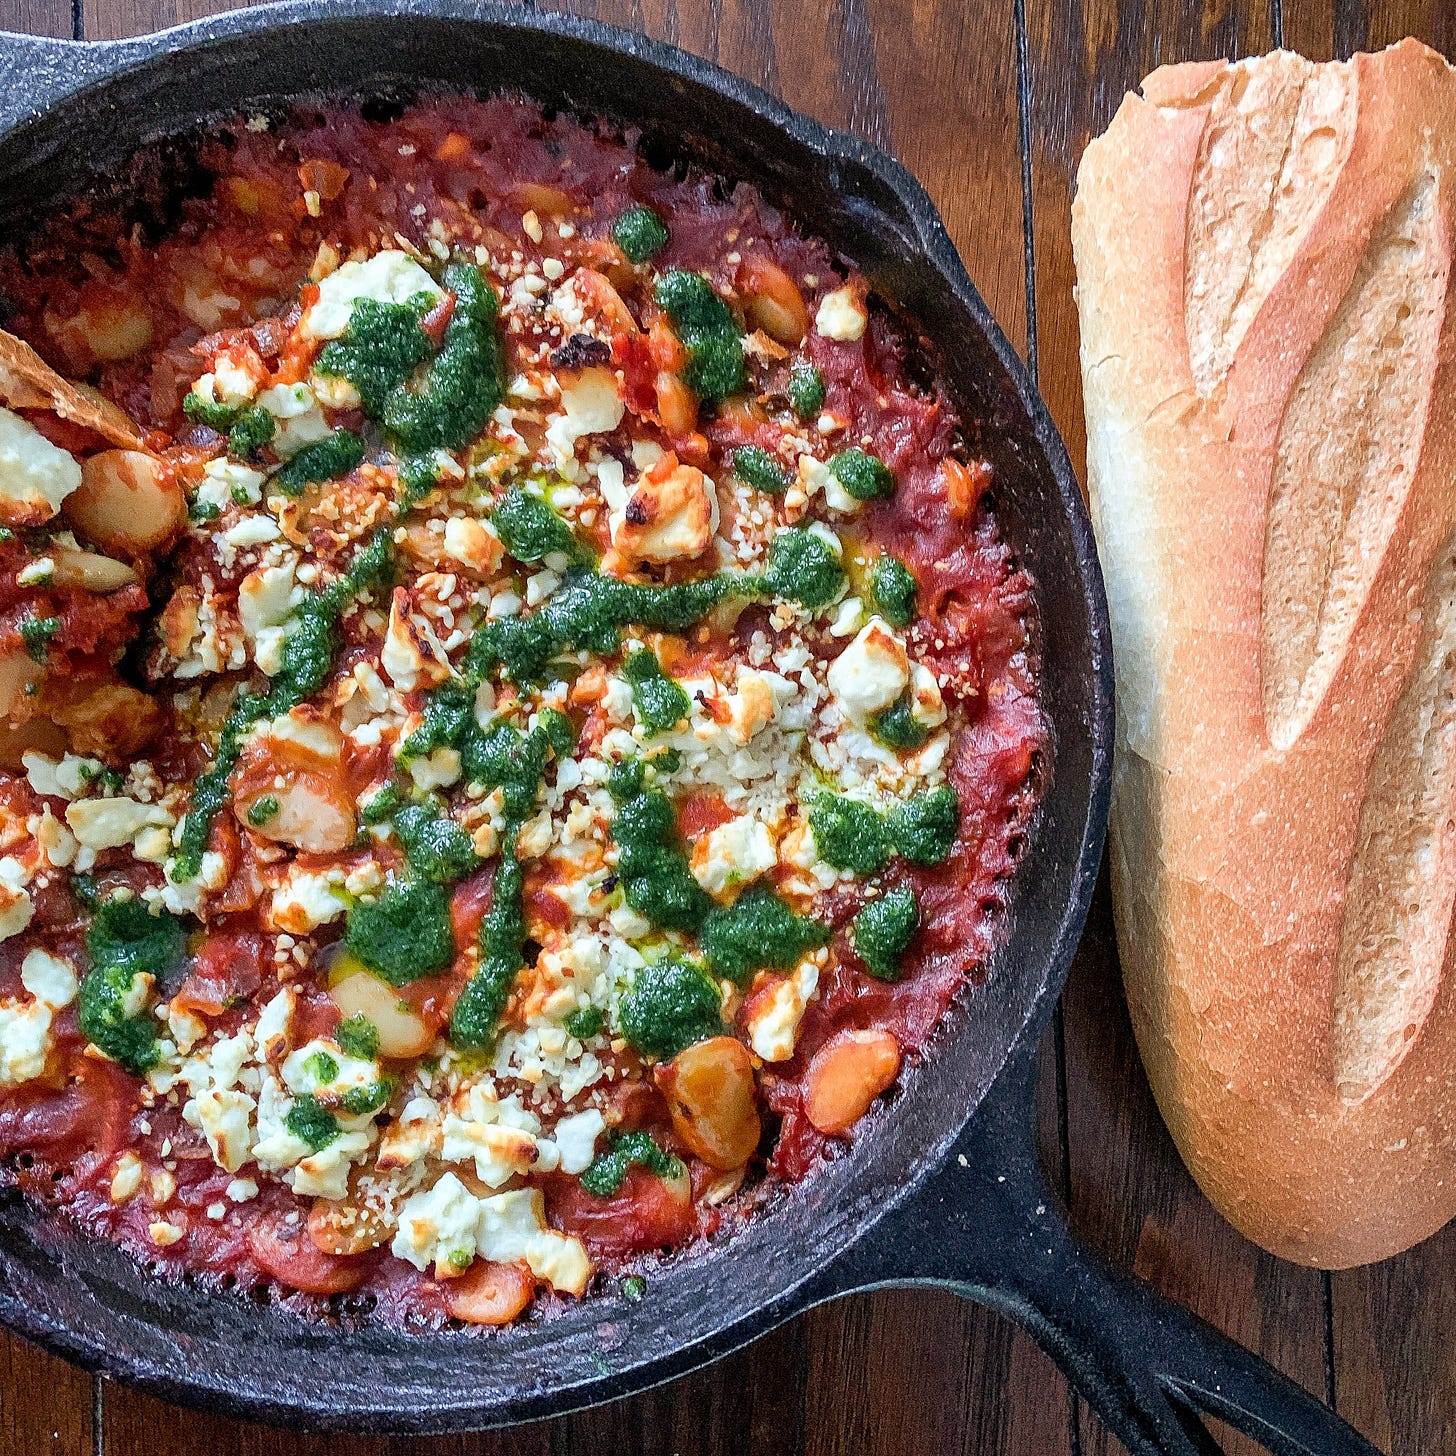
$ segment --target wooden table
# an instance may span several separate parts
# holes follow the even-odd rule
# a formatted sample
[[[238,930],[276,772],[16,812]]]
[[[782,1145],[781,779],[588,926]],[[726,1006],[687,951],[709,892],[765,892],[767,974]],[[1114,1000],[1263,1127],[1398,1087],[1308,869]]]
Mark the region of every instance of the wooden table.
[[[1411,32],[1456,55],[1456,7],[1444,0],[1107,0],[602,0],[573,7],[708,55],[827,122],[859,133],[900,157],[930,189],[977,283],[1015,345],[1030,360],[1080,470],[1084,453],[1068,228],[1071,185],[1084,142],[1107,124],[1123,93],[1160,62],[1256,53],[1284,43],[1317,59],[1379,47]],[[1035,1346],[1000,1320],[945,1295],[916,1292],[861,1296],[815,1312],[707,1371],[626,1403],[513,1433],[419,1441],[310,1439],[183,1412],[88,1377],[16,1340],[0,1337],[0,1456],[243,1456],[454,1456],[465,1453],[651,1453],[655,1456],[915,1456],[962,1452],[1062,1456],[1120,1451]],[[1121,997],[1105,880],[1057,1021],[1043,1046],[1040,1109],[1043,1152],[1082,1237],[1121,1266],[1131,1267],[1327,1399],[1386,1450],[1415,1455],[1456,1449],[1456,1225],[1410,1254],[1374,1268],[1327,1276],[1269,1258],[1226,1227],[1188,1179],[1158,1118],[1138,1063]],[[227,7],[204,0],[0,0],[0,27],[88,39],[130,35]],[[1232,1437],[1229,1451],[1254,1449]]]

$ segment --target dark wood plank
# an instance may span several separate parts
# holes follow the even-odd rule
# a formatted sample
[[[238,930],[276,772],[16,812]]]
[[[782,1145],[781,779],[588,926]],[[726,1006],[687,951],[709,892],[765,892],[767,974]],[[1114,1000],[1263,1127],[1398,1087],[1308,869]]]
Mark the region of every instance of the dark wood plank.
[[[0,1333],[0,1451],[9,1456],[93,1456],[93,1383],[90,1377],[16,1337]]]
[[[1034,1346],[993,1317],[946,1296],[877,1295],[826,1308],[708,1371],[633,1401],[513,1435],[438,1442],[352,1442],[363,1453],[502,1451],[702,1453],[847,1453],[881,1456],[931,1449],[999,1451],[1011,1456],[1055,1456],[1069,1449],[1066,1387]],[[604,0],[603,4],[569,6],[707,54],[831,124],[848,127],[896,152],[925,181],[989,303],[1018,348],[1027,339],[1012,0],[969,8],[894,0],[840,0],[827,16],[794,0],[734,0],[678,6],[670,0]],[[312,1456],[335,1446],[223,1420],[180,1415],[154,1401],[107,1387],[105,1416],[107,1456],[149,1453],[182,1439],[217,1456],[272,1453]],[[129,35],[227,7],[198,0],[84,0],[87,36]],[[1056,1156],[1056,1069],[1049,1062],[1040,1100],[1043,1141]]]
[[[29,34],[66,38],[72,35],[72,16],[69,0],[0,0],[0,29]]]

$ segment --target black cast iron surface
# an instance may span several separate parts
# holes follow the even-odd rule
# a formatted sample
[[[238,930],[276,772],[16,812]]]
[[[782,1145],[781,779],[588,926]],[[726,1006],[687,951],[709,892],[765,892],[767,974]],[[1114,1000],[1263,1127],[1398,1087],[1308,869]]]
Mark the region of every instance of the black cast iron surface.
[[[302,95],[367,96],[433,89],[524,92],[545,104],[635,124],[658,148],[750,182],[853,260],[923,328],[965,418],[983,422],[1002,528],[1039,583],[1043,700],[1052,730],[1048,783],[985,984],[953,1012],[929,1061],[841,1158],[724,1246],[662,1268],[638,1305],[606,1295],[494,1335],[314,1326],[275,1308],[151,1280],[113,1246],[83,1239],[10,1196],[0,1203],[0,1321],[85,1365],[179,1401],[305,1427],[441,1432],[548,1416],[639,1390],[722,1354],[819,1301],[878,1284],[940,1283],[998,1308],[1024,1324],[1070,1375],[1133,1453],[1216,1451],[1194,1412],[1216,1412],[1281,1453],[1367,1453],[1373,1449],[1292,1383],[1142,1285],[1111,1274],[1075,1247],[1041,1179],[1031,1141],[1031,1052],[1068,968],[1092,892],[1107,821],[1113,683],[1105,605],[1087,518],[1063,448],[1021,365],[969,281],[929,199],[904,169],[858,140],[811,123],[737,77],[671,48],[585,20],[451,0],[296,0],[128,42],[85,45],[0,35],[0,224],[12,229],[108,172],[145,141],[194,129],[207,118]]]

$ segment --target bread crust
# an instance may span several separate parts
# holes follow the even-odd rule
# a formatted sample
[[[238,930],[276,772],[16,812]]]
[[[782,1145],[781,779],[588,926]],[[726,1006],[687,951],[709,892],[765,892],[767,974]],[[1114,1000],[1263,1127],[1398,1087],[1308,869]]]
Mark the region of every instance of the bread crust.
[[[1393,1254],[1438,1229],[1456,1210],[1456,614],[1456,309],[1452,309],[1452,218],[1456,216],[1456,74],[1436,53],[1413,41],[1320,67],[1285,52],[1244,62],[1171,66],[1153,73],[1083,156],[1073,214],[1092,510],[1109,591],[1119,696],[1111,852],[1119,945],[1134,1029],[1162,1113],[1191,1172],[1228,1220],[1266,1249],[1299,1261],[1338,1269]]]

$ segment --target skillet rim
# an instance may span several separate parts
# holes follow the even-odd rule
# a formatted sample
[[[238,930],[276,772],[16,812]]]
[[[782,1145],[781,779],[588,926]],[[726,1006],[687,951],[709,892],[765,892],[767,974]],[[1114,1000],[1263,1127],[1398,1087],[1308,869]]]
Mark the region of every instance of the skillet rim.
[[[636,58],[747,109],[798,144],[822,167],[852,162],[885,184],[914,230],[914,244],[943,287],[976,326],[1029,424],[1029,441],[1056,487],[1057,510],[1048,498],[1043,513],[1064,530],[1077,573],[1074,590],[1085,613],[1092,652],[1085,703],[1089,764],[1084,810],[1064,904],[1034,994],[1023,1001],[982,1089],[905,1183],[825,1259],[774,1295],[689,1344],[678,1343],[634,1366],[489,1407],[452,1406],[402,1421],[400,1406],[269,1400],[204,1380],[182,1379],[123,1356],[103,1342],[49,1322],[0,1287],[2,1321],[90,1369],[116,1375],[169,1399],[312,1428],[447,1431],[559,1414],[660,1383],[745,1343],[795,1313],[854,1285],[853,1256],[936,1172],[990,1093],[1001,1068],[1040,1032],[1070,964],[1095,884],[1110,795],[1112,679],[1106,604],[1089,521],[1065,448],[1028,373],[976,291],[929,196],[903,165],[858,138],[803,116],[749,81],[678,48],[591,19],[469,0],[336,0],[285,0],[280,4],[230,12],[127,41],[76,43],[0,34],[0,63],[7,43],[57,53],[70,65],[70,80],[37,109],[0,131],[5,142],[32,123],[43,124],[51,109],[149,63],[285,24],[410,19],[477,21],[580,41],[610,54]],[[848,1286],[835,1285],[835,1269],[850,1271]],[[947,1048],[938,1046],[934,1060],[945,1060]]]

